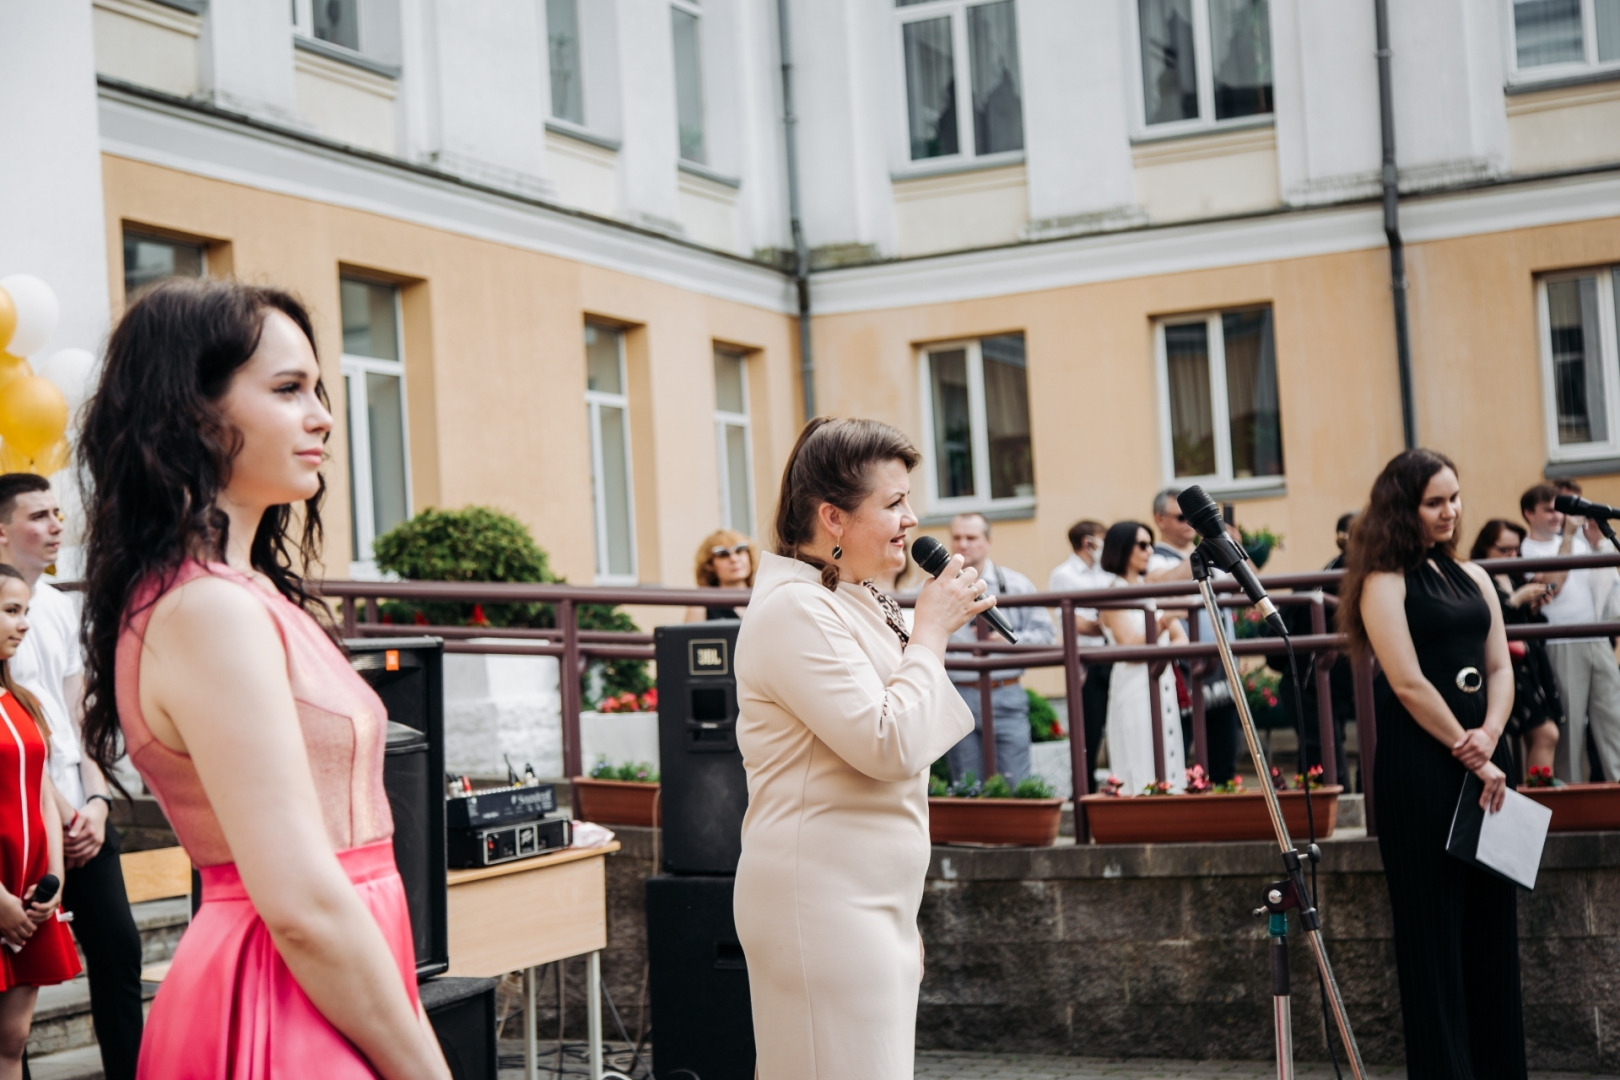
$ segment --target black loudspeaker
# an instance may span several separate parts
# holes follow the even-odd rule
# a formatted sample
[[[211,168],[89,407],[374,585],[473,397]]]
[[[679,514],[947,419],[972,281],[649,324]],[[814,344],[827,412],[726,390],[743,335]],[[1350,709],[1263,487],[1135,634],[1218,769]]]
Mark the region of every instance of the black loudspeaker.
[[[736,739],[737,699],[733,661],[739,623],[734,621],[663,625],[654,630],[658,679],[663,869],[673,873],[733,874],[740,856],[742,819],[747,806],[747,781]]]
[[[419,987],[421,1001],[441,1046],[454,1080],[498,1080],[498,1062],[496,1000],[497,980],[486,978],[439,977],[423,981]]]
[[[649,995],[653,1025],[653,1056],[657,1075],[664,1080],[753,1080],[755,1055],[748,976],[742,949],[737,939],[733,915],[734,877],[659,875],[646,881],[647,944],[650,969]]]
[[[449,966],[448,948],[444,771],[442,640],[435,637],[347,640],[352,665],[381,697],[389,717],[384,782],[394,821],[394,854],[405,888],[411,921],[419,979],[444,972]]]

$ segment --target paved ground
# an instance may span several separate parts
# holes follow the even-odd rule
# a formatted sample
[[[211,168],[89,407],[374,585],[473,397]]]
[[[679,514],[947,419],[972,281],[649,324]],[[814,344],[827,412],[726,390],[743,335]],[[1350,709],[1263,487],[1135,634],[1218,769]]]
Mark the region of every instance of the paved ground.
[[[1039,1055],[987,1054],[937,1051],[918,1053],[915,1074],[916,1080],[1271,1080],[1276,1076],[1274,1065],[1264,1062],[1197,1062],[1135,1059],[1126,1061]],[[581,1044],[566,1044],[562,1072],[556,1072],[556,1043],[542,1044],[539,1075],[544,1080],[588,1076]],[[522,1080],[526,1074],[521,1066],[522,1043],[502,1041],[500,1080]],[[645,1071],[632,1065],[631,1056],[620,1046],[609,1055],[609,1064],[634,1080],[645,1080]],[[1305,1064],[1296,1069],[1297,1080],[1334,1080],[1333,1069],[1326,1065]],[[1579,1073],[1531,1072],[1531,1080],[1616,1080]],[[1405,1069],[1370,1068],[1367,1080],[1404,1080]]]

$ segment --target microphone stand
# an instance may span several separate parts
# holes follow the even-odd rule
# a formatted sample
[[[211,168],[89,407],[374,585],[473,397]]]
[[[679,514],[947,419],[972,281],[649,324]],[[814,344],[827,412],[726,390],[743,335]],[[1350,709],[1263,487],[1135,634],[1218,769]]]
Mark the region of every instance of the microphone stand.
[[[1596,521],[1600,532],[1607,538],[1617,551],[1620,551],[1620,539],[1617,538],[1611,522],[1609,518],[1600,516],[1592,519]]]
[[[1286,911],[1295,907],[1318,966],[1332,1014],[1347,1055],[1354,1080],[1365,1080],[1365,1069],[1321,935],[1321,922],[1303,875],[1301,855],[1315,862],[1321,859],[1320,849],[1313,843],[1302,853],[1293,846],[1271,778],[1269,764],[1261,747],[1240,676],[1235,663],[1213,587],[1209,562],[1197,547],[1190,557],[1193,578],[1199,585],[1219,655],[1240,718],[1243,735],[1260,778],[1260,785],[1285,869],[1285,879],[1269,884],[1256,915],[1270,915],[1270,931],[1273,941],[1274,1020],[1277,1028],[1278,1080],[1293,1080],[1291,1019],[1289,1014],[1286,956]]]

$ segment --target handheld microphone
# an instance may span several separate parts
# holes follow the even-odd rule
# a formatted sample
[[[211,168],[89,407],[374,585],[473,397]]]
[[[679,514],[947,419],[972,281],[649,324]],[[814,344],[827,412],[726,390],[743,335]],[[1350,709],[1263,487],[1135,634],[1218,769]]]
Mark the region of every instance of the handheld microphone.
[[[939,541],[932,537],[924,535],[914,541],[911,551],[914,560],[921,569],[932,577],[938,578],[948,565],[951,555]],[[983,621],[1010,643],[1016,644],[1018,639],[1003,617],[993,607],[980,613],[976,618]]]
[[[1201,486],[1191,485],[1177,496],[1178,503],[1187,521],[1204,537],[1199,547],[1210,564],[1228,573],[1235,579],[1252,604],[1258,607],[1266,622],[1281,637],[1289,636],[1285,622],[1256,576],[1246,552],[1227,535],[1219,506]]]
[[[1620,518],[1620,509],[1603,504],[1592,502],[1581,497],[1567,494],[1560,494],[1554,498],[1554,508],[1560,512],[1568,515],[1591,518],[1606,519]]]
[[[33,896],[30,900],[29,904],[46,904],[53,898],[60,886],[60,882],[56,875],[47,873],[38,882]]]

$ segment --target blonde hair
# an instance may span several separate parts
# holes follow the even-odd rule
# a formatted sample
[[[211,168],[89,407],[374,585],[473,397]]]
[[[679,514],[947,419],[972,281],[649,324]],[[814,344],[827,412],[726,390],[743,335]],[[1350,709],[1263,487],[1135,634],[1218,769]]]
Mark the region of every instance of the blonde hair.
[[[749,571],[745,584],[752,589],[758,560],[754,557],[754,546],[747,536],[735,530],[723,528],[711,533],[701,542],[695,553],[694,574],[698,587],[719,587],[719,579],[713,565],[712,549],[717,546],[734,547],[739,543],[749,545]]]

